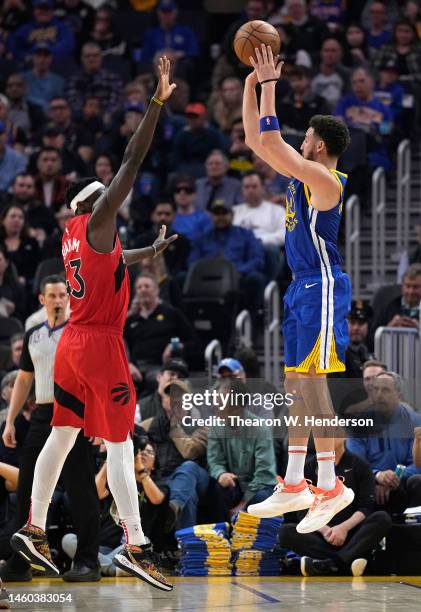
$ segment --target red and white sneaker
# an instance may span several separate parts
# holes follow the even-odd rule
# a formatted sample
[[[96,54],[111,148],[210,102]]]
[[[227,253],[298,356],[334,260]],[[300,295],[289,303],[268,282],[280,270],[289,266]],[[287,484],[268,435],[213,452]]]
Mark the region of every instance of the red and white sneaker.
[[[309,488],[308,482],[304,479],[296,485],[292,485],[286,484],[282,478],[277,477],[278,481],[273,494],[261,503],[249,505],[246,511],[253,516],[261,518],[269,518],[279,516],[289,512],[304,510],[310,508],[314,500],[314,496],[311,492]]]
[[[354,492],[343,484],[343,480],[337,476],[334,489],[328,491],[310,485],[310,490],[314,493],[315,497],[314,501],[306,515],[296,527],[297,533],[310,533],[318,530],[329,523],[334,516],[350,504],[351,504],[354,498]]]

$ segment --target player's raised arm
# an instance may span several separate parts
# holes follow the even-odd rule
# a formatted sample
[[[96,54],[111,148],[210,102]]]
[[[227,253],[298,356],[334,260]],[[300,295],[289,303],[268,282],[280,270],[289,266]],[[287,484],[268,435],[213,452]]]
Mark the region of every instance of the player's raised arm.
[[[93,230],[105,220],[114,220],[119,208],[131,190],[141,164],[149,150],[164,101],[170,97],[176,85],[169,82],[170,70],[170,60],[164,56],[159,61],[159,81],[155,94],[152,98],[144,117],[131,138],[125,150],[121,166],[106,192],[106,195],[94,209],[89,221],[89,229]]]
[[[259,157],[273,167],[273,156],[268,153],[262,145],[260,140],[259,125],[259,111],[255,88],[258,82],[257,72],[255,70],[246,78],[243,99],[243,121],[245,133],[245,142]],[[284,168],[281,168],[280,160],[278,160],[277,171],[286,176],[290,176]]]
[[[123,251],[127,266],[137,263],[142,260],[155,257],[162,252],[174,241],[178,238],[178,234],[174,234],[165,239],[166,227],[164,224],[160,230],[158,236],[151,246],[139,249],[124,250]]]
[[[280,132],[275,109],[275,85],[281,74],[282,63],[276,66],[271,48],[262,44],[260,49],[255,49],[256,59],[250,58],[262,87],[262,93],[260,107],[260,144],[270,159],[269,164],[278,172],[285,173],[298,179],[309,187],[312,195],[312,203],[315,208],[322,210],[326,210],[335,206],[338,202],[340,190],[339,184],[335,178],[324,165],[304,158],[296,150],[283,140]]]

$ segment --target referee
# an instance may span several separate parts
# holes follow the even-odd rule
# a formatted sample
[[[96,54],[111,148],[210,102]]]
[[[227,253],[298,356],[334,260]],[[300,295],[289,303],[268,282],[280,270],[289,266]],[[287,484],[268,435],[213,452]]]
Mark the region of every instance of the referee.
[[[39,301],[45,307],[48,320],[26,331],[19,370],[12,394],[3,435],[4,444],[8,447],[16,447],[14,422],[28,397],[34,380],[35,384],[36,408],[31,415],[30,426],[23,445],[20,463],[19,480],[17,492],[17,527],[19,528],[27,522],[29,514],[32,485],[36,461],[51,431],[50,421],[53,415],[54,387],[53,377],[55,353],[62,332],[66,324],[66,309],[68,298],[65,282],[59,275],[46,276],[41,283]],[[101,580],[98,565],[99,529],[99,504],[95,482],[94,459],[90,442],[84,437],[81,431],[73,448],[69,454],[62,471],[64,485],[69,497],[72,516],[78,537],[78,546],[72,568],[63,575],[64,580],[74,582]],[[5,565],[0,570],[0,576],[6,581],[31,581],[32,575],[30,567],[20,555],[14,552]]]

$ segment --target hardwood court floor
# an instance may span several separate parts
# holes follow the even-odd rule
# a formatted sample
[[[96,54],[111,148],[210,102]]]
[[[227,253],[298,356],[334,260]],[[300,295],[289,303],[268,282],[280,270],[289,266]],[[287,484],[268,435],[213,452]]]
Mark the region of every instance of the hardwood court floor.
[[[282,610],[297,612],[395,612],[399,611],[412,612],[421,611],[421,577],[310,578],[287,577],[271,578],[248,577],[188,578],[176,577],[174,581],[175,589],[170,593],[158,591],[133,578],[106,578],[98,583],[72,584],[63,582],[59,579],[37,579],[30,583],[16,583],[7,587],[12,597],[27,595],[28,603],[13,601],[12,610],[50,611],[131,612],[167,611],[194,612],[224,612],[230,610],[237,612],[267,612]],[[54,601],[59,594],[72,597],[64,603],[36,603],[43,594]]]

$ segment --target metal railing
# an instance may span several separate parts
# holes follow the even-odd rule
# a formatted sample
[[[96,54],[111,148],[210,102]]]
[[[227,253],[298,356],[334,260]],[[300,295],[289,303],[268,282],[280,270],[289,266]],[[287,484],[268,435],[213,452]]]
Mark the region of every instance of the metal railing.
[[[357,299],[360,295],[360,267],[361,263],[360,252],[360,202],[358,196],[354,195],[347,200],[345,207],[345,221],[346,243],[346,271],[352,282],[353,294]]]
[[[278,284],[273,280],[266,286],[264,294],[264,313],[265,317],[264,336],[264,374],[267,381],[272,382],[278,389],[280,385],[280,301]]]
[[[407,251],[409,246],[410,218],[410,196],[411,174],[411,156],[410,141],[407,139],[402,141],[399,145],[397,153],[397,191],[396,214],[396,253],[400,255],[403,251]]]
[[[372,201],[372,282],[373,287],[380,286],[385,282],[386,244],[386,178],[384,169],[379,167],[374,172],[372,178],[372,191],[371,195]]]
[[[403,378],[405,389],[404,397],[405,401],[409,402],[414,409],[420,410],[421,406],[421,379],[420,375],[421,361],[421,347],[419,331],[416,329],[383,327],[379,327],[375,333],[375,354],[378,359],[386,364],[389,370],[396,372]]]
[[[207,373],[209,386],[210,384],[211,386],[214,373],[214,368],[219,362],[222,358],[222,347],[220,341],[214,338],[206,347],[204,356],[205,362],[205,369]]]
[[[236,316],[235,327],[235,345],[237,348],[242,345],[246,347],[251,348],[252,344],[252,325],[251,316],[248,310],[243,310]]]

